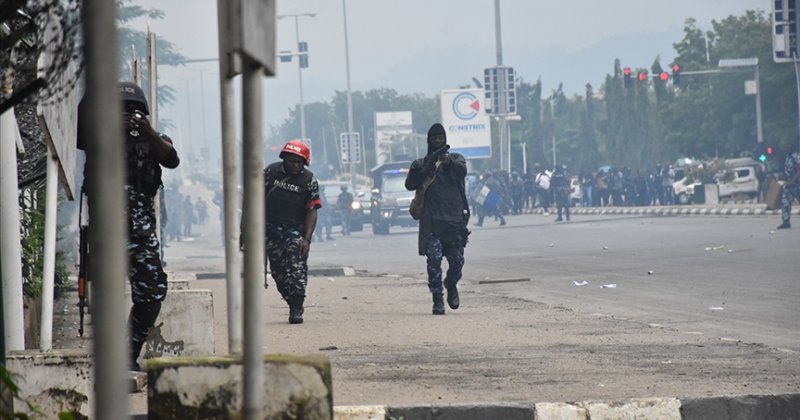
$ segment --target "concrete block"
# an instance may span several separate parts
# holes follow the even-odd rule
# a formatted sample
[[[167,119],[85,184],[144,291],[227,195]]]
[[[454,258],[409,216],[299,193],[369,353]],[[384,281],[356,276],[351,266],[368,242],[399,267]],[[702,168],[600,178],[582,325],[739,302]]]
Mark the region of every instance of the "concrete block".
[[[239,418],[242,406],[243,373],[241,357],[173,357],[151,359],[147,365],[148,379],[148,415],[150,419],[223,418]],[[322,355],[303,356],[281,355],[267,355],[264,360],[265,394],[261,404],[265,419],[283,419],[294,418],[312,420],[329,420],[333,418],[333,401],[331,367],[328,359]]]
[[[530,420],[534,418],[534,406],[526,404],[500,403],[498,404],[477,404],[433,406],[396,407],[388,406],[387,411],[387,418],[425,420],[479,420],[492,419],[515,420]]]
[[[588,418],[594,420],[681,420],[681,413],[680,411],[681,403],[678,399],[672,398],[646,398],[642,399],[632,399],[622,403],[596,402],[581,402],[577,404],[587,409]]]
[[[204,356],[213,355],[215,351],[214,334],[213,294],[210,290],[196,289],[189,290],[173,290],[169,291],[154,326],[149,335],[142,352],[142,359],[165,356]],[[126,312],[130,310],[131,302],[127,297],[126,302],[127,306]]]
[[[780,420],[791,420],[800,418],[800,394],[787,394],[785,395],[751,395],[747,396],[686,399],[682,400],[681,412],[684,420]]]
[[[386,406],[334,406],[334,420],[384,420],[386,417]]]
[[[57,350],[47,353],[31,350],[9,352],[6,357],[7,367],[20,389],[20,397],[36,409],[32,410],[17,400],[14,405],[15,412],[25,413],[32,419],[58,419],[60,413],[71,413],[74,418],[91,418],[93,394],[92,357],[84,350]]]
[[[535,420],[588,420],[586,408],[572,404],[562,403],[535,403]]]

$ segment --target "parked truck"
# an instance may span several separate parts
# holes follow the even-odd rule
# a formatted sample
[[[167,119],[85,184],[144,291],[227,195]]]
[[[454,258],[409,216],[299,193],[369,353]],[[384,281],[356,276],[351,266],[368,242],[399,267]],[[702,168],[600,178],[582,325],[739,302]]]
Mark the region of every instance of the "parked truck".
[[[370,218],[373,234],[378,235],[389,234],[391,226],[416,226],[417,222],[410,216],[409,207],[416,192],[405,189],[405,181],[412,161],[398,161],[384,163],[372,168],[373,186],[371,191],[370,210]]]

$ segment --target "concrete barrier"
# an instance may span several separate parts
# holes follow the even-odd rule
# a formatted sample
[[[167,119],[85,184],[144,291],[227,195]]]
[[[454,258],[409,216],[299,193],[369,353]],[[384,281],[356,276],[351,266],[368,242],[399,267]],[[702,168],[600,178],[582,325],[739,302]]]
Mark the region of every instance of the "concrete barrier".
[[[148,381],[148,419],[219,418],[239,418],[242,406],[242,366],[240,358],[228,357],[175,357],[150,359],[147,363]],[[262,406],[266,418],[284,419],[293,418],[312,420],[333,419],[333,401],[331,367],[328,359],[322,355],[303,356],[281,355],[267,355],[264,360],[265,390]]]
[[[479,420],[492,419],[515,420],[534,420],[534,407],[528,404],[502,403],[498,404],[473,404],[438,406],[391,407],[387,407],[387,418],[423,420]]]
[[[749,395],[745,396],[683,399],[681,410],[683,420],[793,420],[800,419],[800,394],[787,394],[785,395]]]
[[[6,357],[7,367],[20,389],[20,396],[32,409],[16,400],[14,406],[15,412],[27,414],[31,419],[58,419],[60,413],[71,413],[73,418],[92,418],[91,413],[93,397],[92,357],[84,350],[56,350],[46,353],[42,353],[36,350],[10,351]]]
[[[165,356],[206,356],[215,354],[213,296],[211,290],[195,289],[188,290],[173,290],[169,291],[154,326],[142,351],[142,359]],[[127,305],[126,312],[130,310],[131,303],[128,297],[125,301]]]
[[[386,406],[336,406],[334,409],[334,420],[382,420],[386,419]]]

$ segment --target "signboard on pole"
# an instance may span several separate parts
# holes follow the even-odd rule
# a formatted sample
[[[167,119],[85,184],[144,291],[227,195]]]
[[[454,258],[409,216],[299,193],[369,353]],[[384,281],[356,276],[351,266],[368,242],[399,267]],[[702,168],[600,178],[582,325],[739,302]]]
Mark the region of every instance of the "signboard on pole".
[[[459,153],[470,159],[487,158],[491,157],[491,127],[490,120],[483,107],[484,89],[463,89],[461,90],[446,90],[441,92],[441,107],[442,123],[446,130],[448,143],[451,147],[450,151]]]
[[[376,164],[380,165],[392,160],[392,145],[396,140],[398,136],[409,136],[413,134],[412,111],[402,111],[398,112],[375,112],[375,144]]]
[[[340,149],[341,163],[346,164],[350,164],[361,163],[361,144],[360,133],[356,132],[349,133],[340,133]]]

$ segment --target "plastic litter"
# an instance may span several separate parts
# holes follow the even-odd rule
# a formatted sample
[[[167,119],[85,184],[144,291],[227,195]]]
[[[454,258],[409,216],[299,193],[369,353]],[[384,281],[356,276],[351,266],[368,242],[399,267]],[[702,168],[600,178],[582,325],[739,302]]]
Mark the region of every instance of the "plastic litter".
[[[714,311],[723,311],[724,309],[723,307],[719,306],[713,306],[709,307],[709,310]]]
[[[579,282],[577,281],[573,281],[573,284],[576,286],[584,286],[590,283],[587,283],[589,282],[584,280]]]
[[[654,271],[653,270],[649,270],[648,269],[647,274],[650,275],[654,274]]]
[[[555,244],[551,243],[547,246],[552,247],[554,247],[554,245]]]
[[[616,288],[617,286],[618,285],[611,283],[613,284],[605,284],[599,287],[602,288]]]
[[[705,247],[706,252],[707,251],[711,251],[718,250],[725,248],[725,246],[723,245],[718,245],[720,246],[709,247]]]
[[[603,246],[603,250],[608,250],[608,246]]]

